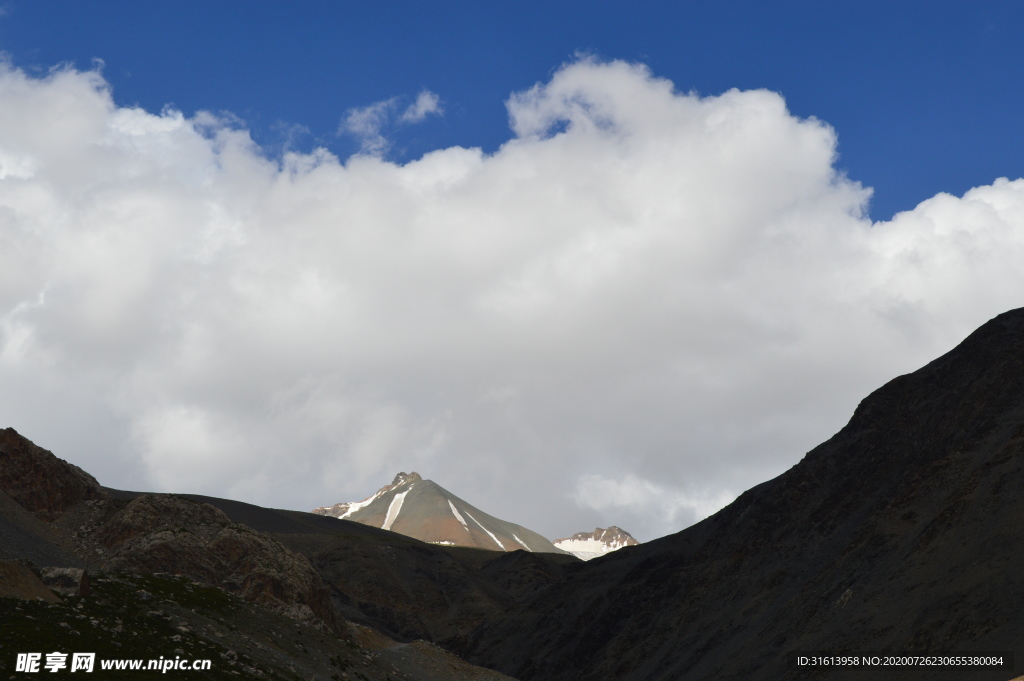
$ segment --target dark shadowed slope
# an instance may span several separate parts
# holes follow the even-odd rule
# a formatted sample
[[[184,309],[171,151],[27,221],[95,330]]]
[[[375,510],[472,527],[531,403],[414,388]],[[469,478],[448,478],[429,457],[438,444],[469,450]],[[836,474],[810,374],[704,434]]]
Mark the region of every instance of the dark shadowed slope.
[[[188,499],[210,505],[222,511],[230,520],[268,534],[289,549],[307,557],[330,587],[336,609],[349,621],[372,627],[402,643],[422,639],[438,642],[462,639],[479,625],[502,614],[537,591],[558,580],[581,563],[571,555],[520,551],[504,553],[473,548],[432,545],[409,537],[356,522],[296,511],[265,508],[242,502],[198,495],[181,495]],[[104,489],[105,494],[124,502],[138,497],[141,493]]]
[[[926,651],[1011,649],[1024,662],[1024,310],[1013,310],[985,324],[951,352],[914,373],[894,379],[861,402],[847,426],[781,476],[749,490],[726,509],[681,533],[591,561],[501,620],[485,625],[462,651],[469,659],[525,680],[654,680],[846,678],[841,674],[798,676],[785,668],[784,655],[789,650],[851,650]],[[1006,679],[1019,674],[929,670],[900,672],[898,679]]]

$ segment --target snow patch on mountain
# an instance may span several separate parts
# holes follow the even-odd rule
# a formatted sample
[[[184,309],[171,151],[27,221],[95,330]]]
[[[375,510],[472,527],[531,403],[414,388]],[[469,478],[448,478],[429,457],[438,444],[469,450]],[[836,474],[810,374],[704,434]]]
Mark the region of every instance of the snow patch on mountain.
[[[410,485],[410,489],[395,495],[389,506],[382,529],[389,530],[397,518],[400,512],[406,496],[412,488]]]
[[[597,540],[574,540],[568,539],[554,543],[557,547],[567,551],[585,561],[605,555],[611,551],[605,544]]]
[[[378,492],[364,500],[359,502],[354,502],[347,504],[348,508],[340,515],[336,517],[343,519],[363,508],[369,505],[381,495],[380,490]]]
[[[492,532],[485,527],[470,514],[469,514],[467,510],[466,515],[494,540],[494,541],[502,550],[507,552],[507,549]]]
[[[468,533],[470,531],[466,522],[462,516],[449,498],[448,503],[450,508],[453,514],[459,521]]]
[[[526,550],[532,552],[532,549],[520,539],[519,538],[516,534],[512,533],[512,536],[515,540],[517,542]]]

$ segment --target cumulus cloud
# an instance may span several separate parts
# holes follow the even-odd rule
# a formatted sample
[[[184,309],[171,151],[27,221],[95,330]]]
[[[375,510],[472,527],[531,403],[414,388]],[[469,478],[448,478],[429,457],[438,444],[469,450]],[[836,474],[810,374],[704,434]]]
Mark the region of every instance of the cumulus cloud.
[[[511,138],[493,154],[452,146],[400,165],[380,157],[398,102],[348,112],[345,128],[372,143],[344,161],[324,150],[268,158],[235,119],[118,107],[99,73],[61,69],[39,79],[6,65],[0,69],[0,411],[5,422],[116,487],[205,493],[300,509],[364,497],[401,470],[417,470],[489,512],[554,536],[615,523],[646,539],[686,526],[746,488],[780,473],[840,427],[866,392],[938,355],[991,316],[1021,304],[1024,276],[1024,180],[999,180],[959,197],[939,195],[883,223],[865,217],[870,191],[835,170],[837,133],[821,120],[794,118],[776,92],[735,90],[708,97],[682,93],[638,64],[581,60],[508,101]]]

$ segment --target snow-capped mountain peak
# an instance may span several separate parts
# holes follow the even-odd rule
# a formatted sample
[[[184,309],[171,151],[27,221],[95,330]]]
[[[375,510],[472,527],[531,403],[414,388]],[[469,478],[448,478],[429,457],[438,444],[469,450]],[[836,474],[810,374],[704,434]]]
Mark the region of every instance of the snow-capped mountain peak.
[[[559,548],[575,555],[583,560],[589,560],[609,553],[625,546],[636,545],[640,543],[626,531],[616,526],[611,526],[606,529],[597,527],[593,532],[579,532],[567,538],[555,540],[554,545]]]
[[[471,505],[430,480],[425,480],[418,474],[401,472],[390,483],[360,502],[347,502],[314,509],[312,513],[358,522],[413,537],[422,541],[444,545],[466,546],[501,551],[525,550],[546,553],[565,553],[541,535],[526,528],[494,517]]]

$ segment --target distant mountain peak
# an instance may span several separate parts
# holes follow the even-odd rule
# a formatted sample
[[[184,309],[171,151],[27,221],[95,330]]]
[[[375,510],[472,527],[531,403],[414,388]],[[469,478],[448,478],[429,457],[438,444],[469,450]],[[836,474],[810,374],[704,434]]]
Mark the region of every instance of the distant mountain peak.
[[[441,545],[473,547],[499,551],[523,550],[544,553],[566,553],[541,535],[526,528],[494,517],[471,505],[430,480],[425,480],[416,472],[400,472],[389,485],[384,486],[371,496],[359,502],[346,502],[314,509],[313,513],[357,522],[406,535],[427,542]]]
[[[556,540],[553,542],[555,546],[584,560],[589,560],[609,553],[625,546],[637,545],[641,543],[626,531],[616,526],[611,526],[606,529],[598,527],[592,532],[583,532],[575,533],[570,537]]]

